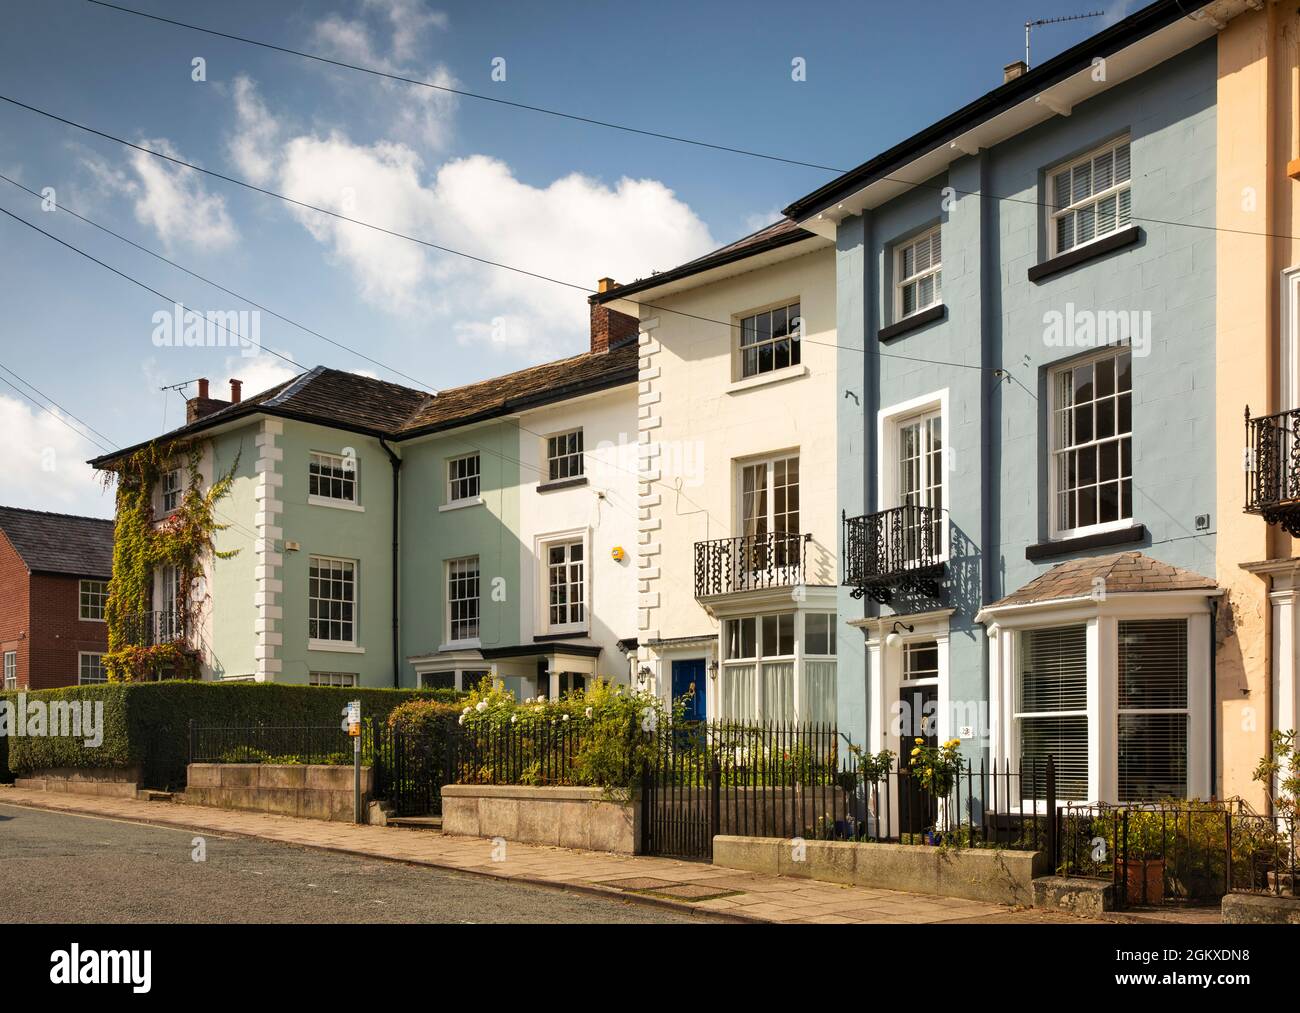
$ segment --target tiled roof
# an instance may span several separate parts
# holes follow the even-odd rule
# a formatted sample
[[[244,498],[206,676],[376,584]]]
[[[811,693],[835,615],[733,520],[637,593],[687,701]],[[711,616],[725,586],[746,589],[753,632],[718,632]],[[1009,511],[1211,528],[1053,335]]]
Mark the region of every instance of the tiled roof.
[[[0,506],[0,529],[32,572],[54,573],[106,578],[111,577],[114,523],[110,520]]]
[[[566,390],[577,392],[633,382],[637,378],[639,350],[634,341],[604,352],[590,352],[533,367],[488,380],[442,391],[436,398],[429,399],[405,422],[401,435],[409,435],[419,431],[447,428],[484,416],[500,415],[548,400],[561,400]]]
[[[1136,551],[1076,559],[1058,564],[989,607],[996,608],[1058,600],[1090,597],[1099,586],[1108,594],[1173,591],[1208,590],[1218,587],[1213,579],[1157,560]]]
[[[535,366],[492,379],[431,393],[341,370],[319,367],[158,437],[165,440],[179,439],[258,412],[400,440],[428,431],[445,429],[637,380],[638,349],[634,340],[605,352],[591,352]],[[92,460],[95,467],[109,466],[113,460],[137,448],[131,447]]]

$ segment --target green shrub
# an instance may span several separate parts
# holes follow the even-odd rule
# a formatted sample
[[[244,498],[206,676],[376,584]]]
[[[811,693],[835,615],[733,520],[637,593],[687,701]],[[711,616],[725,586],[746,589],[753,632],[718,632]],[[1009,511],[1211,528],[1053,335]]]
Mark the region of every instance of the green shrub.
[[[89,768],[141,766],[143,785],[164,790],[183,787],[189,750],[189,725],[192,720],[199,726],[251,724],[327,726],[341,724],[343,707],[351,700],[360,700],[364,719],[386,720],[395,707],[411,699],[453,703],[462,695],[453,690],[413,690],[319,687],[279,684],[172,681],[153,683],[115,683],[28,692],[27,700],[103,702],[103,741],[97,748],[87,747],[82,738],[18,736],[9,745],[9,764],[17,774],[45,768]]]

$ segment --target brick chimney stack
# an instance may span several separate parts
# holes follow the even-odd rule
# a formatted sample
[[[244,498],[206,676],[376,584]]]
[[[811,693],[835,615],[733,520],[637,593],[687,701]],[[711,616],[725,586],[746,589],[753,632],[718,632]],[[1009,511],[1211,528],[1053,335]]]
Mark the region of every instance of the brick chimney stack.
[[[212,398],[209,393],[209,382],[207,378],[199,378],[197,382],[198,390],[197,396],[186,400],[186,424],[192,423],[218,410],[227,406],[230,402]]]
[[[635,338],[639,328],[639,318],[610,309],[596,301],[595,296],[589,298],[590,306],[590,348],[592,352],[605,353],[613,346],[617,346]],[[598,293],[604,294],[619,286],[612,278],[601,278],[598,282]]]
[[[237,404],[241,402],[242,381],[231,378],[230,383],[231,398],[229,403],[233,404]]]

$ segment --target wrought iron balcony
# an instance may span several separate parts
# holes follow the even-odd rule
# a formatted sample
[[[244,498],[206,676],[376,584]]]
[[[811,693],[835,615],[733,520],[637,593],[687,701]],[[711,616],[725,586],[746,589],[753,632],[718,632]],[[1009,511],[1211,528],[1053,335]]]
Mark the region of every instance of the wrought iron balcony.
[[[125,616],[123,623],[123,629],[126,642],[134,646],[151,646],[167,643],[182,642],[186,639],[182,613],[175,611],[148,611]]]
[[[697,599],[716,595],[782,587],[793,587],[804,583],[806,544],[811,539],[811,534],[789,533],[767,533],[695,542],[695,595]]]
[[[844,519],[844,584],[852,588],[852,597],[859,598],[869,594],[877,602],[888,603],[896,592],[919,593],[934,598],[939,598],[941,580],[945,569],[942,557],[944,516],[941,508],[907,505],[867,515]]]
[[[1246,465],[1246,512],[1261,515],[1268,524],[1280,524],[1291,536],[1300,536],[1300,409],[1252,418],[1247,405],[1245,413],[1248,454]]]

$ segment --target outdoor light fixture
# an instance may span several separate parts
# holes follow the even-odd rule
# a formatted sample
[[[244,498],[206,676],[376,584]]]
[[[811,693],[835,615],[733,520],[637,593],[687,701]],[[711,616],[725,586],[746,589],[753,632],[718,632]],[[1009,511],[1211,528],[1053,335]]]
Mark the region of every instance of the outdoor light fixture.
[[[651,668],[643,664],[638,670],[638,678],[643,681],[649,680],[652,674]]]
[[[719,664],[716,658],[710,661],[708,667],[710,676],[712,679],[716,679],[718,674]]]
[[[900,646],[902,642],[902,638],[897,631],[900,626],[909,633],[914,632],[914,626],[899,621],[895,621],[892,628],[885,641],[887,646],[892,649]]]

